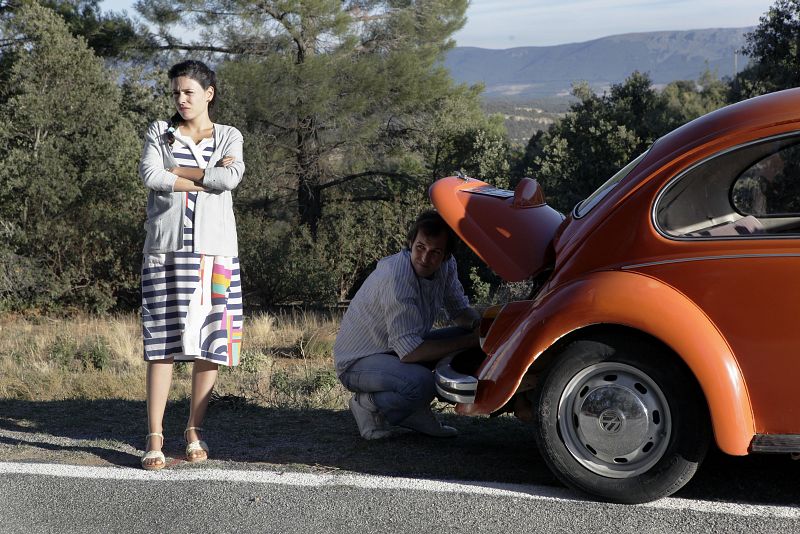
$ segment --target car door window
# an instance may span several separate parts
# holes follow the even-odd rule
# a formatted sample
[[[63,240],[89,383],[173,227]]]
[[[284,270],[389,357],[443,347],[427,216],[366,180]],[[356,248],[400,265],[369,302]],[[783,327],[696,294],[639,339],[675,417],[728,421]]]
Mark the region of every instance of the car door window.
[[[733,191],[733,203],[739,212],[758,217],[773,217],[796,216],[800,213],[800,145],[791,145],[779,149],[768,155],[746,170],[734,184]]]
[[[784,136],[739,147],[699,163],[669,183],[657,200],[655,208],[655,223],[660,232],[670,237],[688,239],[722,239],[759,238],[800,234],[800,136]]]

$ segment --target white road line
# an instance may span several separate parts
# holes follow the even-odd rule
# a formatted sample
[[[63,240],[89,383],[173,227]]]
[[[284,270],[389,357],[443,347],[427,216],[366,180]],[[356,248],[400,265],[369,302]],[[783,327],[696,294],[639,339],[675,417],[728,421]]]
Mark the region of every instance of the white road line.
[[[352,474],[352,473],[319,474],[294,472],[205,469],[164,470],[157,472],[148,472],[138,469],[128,468],[80,466],[53,464],[0,462],[0,473],[77,478],[146,481],[218,481],[284,485],[308,487],[343,486],[367,489],[406,490],[442,493],[457,493],[536,500],[566,501],[578,501],[573,494],[565,489],[531,485],[460,481],[448,481]],[[731,515],[800,519],[800,506],[755,505],[674,498],[666,498],[655,502],[637,506],[662,509],[683,510]]]

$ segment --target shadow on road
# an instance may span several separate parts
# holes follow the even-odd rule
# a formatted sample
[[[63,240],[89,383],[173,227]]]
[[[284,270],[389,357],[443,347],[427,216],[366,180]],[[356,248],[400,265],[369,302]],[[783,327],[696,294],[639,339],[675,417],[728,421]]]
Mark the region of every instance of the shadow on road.
[[[285,466],[294,469],[319,472],[343,470],[374,475],[433,478],[491,483],[531,484],[559,486],[538,453],[531,428],[511,417],[462,417],[450,414],[441,416],[462,431],[456,439],[434,439],[408,432],[384,441],[365,441],[360,438],[349,411],[265,408],[246,404],[211,404],[205,425],[213,461],[204,464],[211,467],[245,469],[280,469]],[[146,429],[145,402],[120,400],[72,400],[45,402],[0,400],[0,460],[40,461],[137,467]],[[797,505],[798,499],[797,482],[800,478],[800,461],[793,462],[785,455],[727,456],[713,449],[694,479],[675,496],[686,498],[769,504]],[[188,412],[188,401],[169,403],[165,421],[165,455],[177,459],[183,456],[182,432]],[[196,468],[179,461],[172,461],[176,468]]]

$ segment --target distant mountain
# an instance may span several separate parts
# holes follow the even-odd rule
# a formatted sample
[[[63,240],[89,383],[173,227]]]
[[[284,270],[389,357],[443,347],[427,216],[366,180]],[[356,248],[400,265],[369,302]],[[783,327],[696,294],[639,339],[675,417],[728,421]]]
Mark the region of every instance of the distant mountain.
[[[753,27],[731,29],[710,29],[637,33],[617,35],[584,42],[542,47],[521,47],[502,50],[494,50],[471,47],[456,47],[448,53],[444,63],[456,81],[469,83],[484,82],[486,86],[485,98],[526,99],[568,94],[574,81],[587,81],[597,92],[606,89],[612,84],[621,82],[636,70],[648,73],[656,86],[678,80],[697,79],[708,67],[720,77],[731,76],[746,65],[746,60],[739,51],[745,43],[744,35],[754,28]]]

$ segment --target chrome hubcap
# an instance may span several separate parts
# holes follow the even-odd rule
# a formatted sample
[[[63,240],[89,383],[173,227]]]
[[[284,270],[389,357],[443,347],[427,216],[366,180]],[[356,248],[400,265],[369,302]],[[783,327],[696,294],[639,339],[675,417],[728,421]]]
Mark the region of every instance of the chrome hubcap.
[[[560,398],[558,412],[558,422],[562,438],[571,455],[586,468],[595,473],[612,478],[627,478],[646,472],[661,458],[668,444],[672,426],[669,406],[660,388],[641,370],[625,364],[613,362],[605,362],[590,366],[577,374],[569,381]]]

